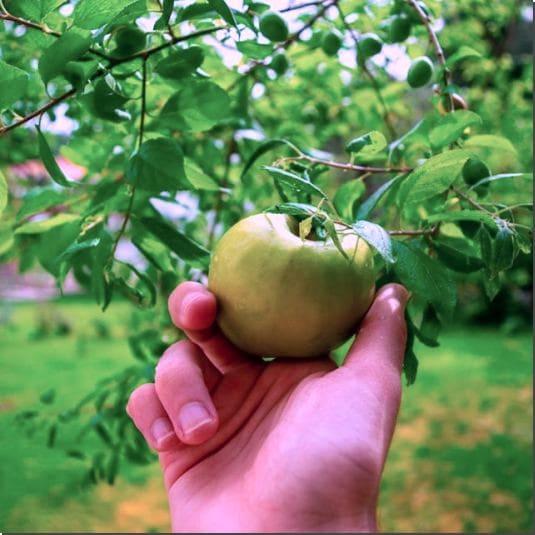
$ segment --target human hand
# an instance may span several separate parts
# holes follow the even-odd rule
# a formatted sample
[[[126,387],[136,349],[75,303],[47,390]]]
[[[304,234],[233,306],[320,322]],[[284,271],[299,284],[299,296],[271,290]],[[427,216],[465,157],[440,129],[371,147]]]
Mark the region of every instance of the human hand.
[[[409,294],[401,285],[389,284],[380,290],[358,330],[358,335],[342,366],[338,367],[329,359],[278,359],[268,363],[245,354],[232,345],[214,325],[217,305],[215,296],[199,283],[184,282],[169,297],[169,310],[174,323],[185,332],[189,340],[175,343],[164,354],[156,367],[155,382],[138,387],[131,396],[126,410],[151,447],[158,451],[169,500],[173,531],[189,532],[376,531],[376,506],[380,479],[392,436],[401,398],[400,377],[406,337],[404,309]]]

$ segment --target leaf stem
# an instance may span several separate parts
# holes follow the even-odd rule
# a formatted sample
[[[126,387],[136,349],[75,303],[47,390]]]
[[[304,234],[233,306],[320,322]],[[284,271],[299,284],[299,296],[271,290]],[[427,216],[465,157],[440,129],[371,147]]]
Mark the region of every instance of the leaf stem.
[[[490,216],[494,218],[496,214],[488,210],[460,190],[452,186],[451,190],[460,197],[467,201],[468,203],[478,210],[485,213]]]
[[[443,75],[443,81],[444,89],[452,83],[451,72],[447,66],[445,56],[441,45],[435,32],[432,27],[432,23],[431,19],[418,2],[417,0],[406,0],[417,13],[425,27],[429,36],[429,39],[435,51],[438,60],[442,67]],[[454,112],[454,102],[451,93],[448,93],[448,107],[450,112]]]

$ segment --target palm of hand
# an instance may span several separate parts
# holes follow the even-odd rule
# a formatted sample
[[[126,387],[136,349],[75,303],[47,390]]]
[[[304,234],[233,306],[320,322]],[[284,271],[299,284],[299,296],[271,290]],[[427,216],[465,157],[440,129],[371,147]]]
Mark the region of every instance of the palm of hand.
[[[364,522],[375,498],[381,468],[378,447],[385,440],[370,428],[366,414],[375,409],[376,399],[366,394],[343,369],[335,370],[332,361],[274,363],[269,365],[247,365],[224,377],[211,394],[221,419],[218,434],[201,446],[185,447],[161,454],[161,461],[172,501],[177,504],[174,513],[174,524],[187,531],[189,526],[197,528],[205,522],[207,527],[222,523],[230,530],[248,530],[255,525],[260,532],[268,525],[283,531],[295,529],[316,529],[322,525],[330,525],[351,510],[360,523]],[[339,510],[324,509],[318,504],[339,503]],[[351,390],[360,391],[360,395],[348,397],[346,393]]]
[[[175,437],[160,452],[160,460],[169,496],[173,528],[182,531],[298,531],[374,529],[377,490],[399,403],[399,361],[393,366],[369,365],[378,355],[365,354],[367,335],[361,332],[358,347],[351,350],[346,360],[351,363],[338,368],[327,358],[319,360],[282,360],[267,364],[232,356],[233,365],[222,374],[214,366],[204,367],[201,375],[218,421],[211,431],[206,431],[204,438],[188,443]],[[186,330],[188,336],[203,350],[202,359],[214,362],[221,355],[229,352],[229,342],[218,338],[216,343],[209,342],[201,331]],[[132,403],[131,416],[147,438],[148,433],[135,413],[139,412]],[[396,328],[404,344],[402,322],[398,321]],[[190,351],[188,345],[177,351]],[[382,384],[378,384],[378,370]]]

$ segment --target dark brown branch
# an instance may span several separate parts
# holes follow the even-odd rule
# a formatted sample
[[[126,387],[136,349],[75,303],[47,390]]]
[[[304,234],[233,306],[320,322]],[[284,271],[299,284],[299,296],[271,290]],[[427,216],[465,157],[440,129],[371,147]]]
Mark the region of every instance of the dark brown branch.
[[[466,201],[473,207],[477,210],[485,213],[490,216],[494,218],[495,214],[491,212],[478,203],[463,192],[458,189],[452,186],[451,190],[460,197],[464,199]]]
[[[446,64],[445,56],[442,48],[438,40],[437,36],[432,27],[432,22],[429,16],[422,8],[417,0],[407,0],[409,4],[413,7],[422,21],[427,31],[431,43],[435,51],[438,60],[442,67],[443,73],[443,83],[445,88],[452,83],[451,73]],[[454,103],[452,95],[448,91],[448,103],[449,111],[454,111]]]
[[[7,13],[0,13],[0,20],[4,20],[8,21],[41,31],[42,32],[56,37],[60,37],[61,33],[51,29],[48,26],[39,24]]]
[[[226,28],[226,26],[214,26],[180,36],[177,36],[166,42],[148,49],[142,50],[124,58],[109,58],[110,62],[109,68],[137,59],[141,59],[152,56],[154,54],[172,46],[178,43],[215,32]]]
[[[299,4],[298,4],[281,9],[280,12],[288,12],[302,9],[308,7],[319,6],[324,3],[323,2],[322,0],[318,0],[314,1],[306,2]]]
[[[26,20],[8,13],[0,13],[0,20],[4,20],[12,22],[30,28],[40,31],[48,35],[51,35],[58,38],[62,35],[60,32],[53,30],[47,26],[36,23],[32,21]],[[108,55],[94,48],[90,47],[88,51],[104,59],[110,60]]]
[[[15,122],[10,125],[4,127],[0,127],[0,136],[4,135],[9,131],[22,125],[36,117],[41,115],[61,102],[67,99],[76,93],[76,88],[73,88],[59,96],[52,99],[46,104],[37,110],[22,118]]]
[[[107,58],[110,62],[107,68],[112,68],[115,66],[140,58],[145,60],[152,55],[173,45],[179,42],[188,40],[197,37],[208,34],[223,28],[223,27],[213,27],[201,30],[185,35],[177,37],[161,45],[141,51],[123,58]],[[24,117],[12,124],[4,127],[0,127],[0,137],[9,131],[20,126],[45,112],[64,100],[66,100],[77,92],[77,88],[73,88],[57,97],[52,99],[46,104],[37,110]],[[92,75],[91,80],[94,80],[104,75],[107,71],[103,69]]]

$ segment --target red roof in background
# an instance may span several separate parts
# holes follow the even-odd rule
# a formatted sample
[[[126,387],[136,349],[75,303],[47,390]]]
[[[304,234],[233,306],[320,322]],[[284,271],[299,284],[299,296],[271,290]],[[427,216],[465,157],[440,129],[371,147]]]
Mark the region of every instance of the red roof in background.
[[[9,167],[11,173],[18,178],[29,178],[38,179],[47,178],[49,174],[40,160],[35,159],[19,164],[15,164]],[[55,159],[58,165],[67,178],[74,181],[79,180],[85,176],[87,172],[87,168],[74,163],[63,157],[61,155]]]

